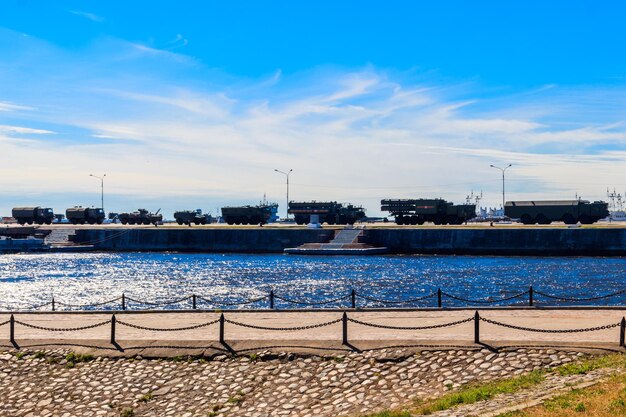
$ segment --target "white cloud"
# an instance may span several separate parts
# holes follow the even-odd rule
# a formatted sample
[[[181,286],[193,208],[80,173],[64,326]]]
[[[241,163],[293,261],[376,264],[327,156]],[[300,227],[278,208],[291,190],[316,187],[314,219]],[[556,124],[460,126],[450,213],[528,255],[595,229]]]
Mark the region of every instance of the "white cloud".
[[[97,48],[99,55],[87,63],[62,53],[45,81],[40,73],[30,79],[29,94],[9,98],[17,102],[37,103],[38,110],[19,120],[2,121],[2,155],[12,155],[0,167],[0,188],[9,192],[88,192],[94,188],[88,172],[107,172],[107,192],[123,196],[131,208],[146,200],[163,199],[176,206],[196,208],[195,200],[208,198],[216,205],[237,201],[257,201],[266,192],[271,199],[283,202],[284,180],[272,170],[293,168],[291,196],[295,199],[330,199],[364,204],[375,215],[381,197],[435,196],[460,201],[472,190],[483,190],[486,204],[496,205],[500,199],[500,177],[489,165],[511,162],[509,195],[516,197],[572,197],[575,191],[591,199],[601,198],[607,186],[626,186],[626,137],[622,123],[626,101],[611,92],[600,116],[593,111],[599,91],[565,91],[557,86],[485,101],[462,85],[415,84],[399,76],[370,67],[358,70],[321,69],[304,74],[277,74],[254,81],[225,75],[199,65],[192,57],[126,42],[109,40],[106,48]],[[45,141],[32,141],[28,136],[61,131]],[[0,102],[0,109],[16,110],[16,105]],[[0,73],[0,84],[9,85],[14,82]],[[20,135],[21,142],[7,136]],[[48,59],[54,58],[55,51],[49,51]],[[118,210],[130,207],[109,207]]]
[[[33,108],[31,107],[13,104],[8,102],[4,102],[0,101],[0,112],[4,111],[7,112],[11,111],[28,110],[33,110]]]
[[[94,22],[100,23],[106,20],[102,17],[95,14],[89,12],[79,11],[70,11],[72,14],[85,18]]]
[[[48,130],[40,129],[36,129],[25,127],[5,125],[0,125],[0,134],[4,133],[8,135],[15,134],[23,135],[26,134],[33,134],[37,135],[48,134],[54,134],[55,132]]]

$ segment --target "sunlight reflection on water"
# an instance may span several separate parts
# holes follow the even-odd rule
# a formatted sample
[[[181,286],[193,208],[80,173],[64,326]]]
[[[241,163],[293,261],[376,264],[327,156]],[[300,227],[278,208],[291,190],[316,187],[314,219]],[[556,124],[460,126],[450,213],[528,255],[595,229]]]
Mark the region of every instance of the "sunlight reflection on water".
[[[348,294],[352,288],[370,297],[381,299],[409,299],[432,293],[439,287],[448,292],[466,298],[506,297],[527,290],[530,284],[544,292],[575,297],[587,297],[614,292],[623,288],[626,269],[626,258],[551,258],[515,257],[434,256],[324,257],[302,257],[279,255],[152,253],[87,253],[83,254],[34,254],[0,255],[0,308],[26,307],[49,301],[52,296],[66,303],[85,304],[94,303],[117,297],[123,292],[130,297],[153,301],[171,300],[195,293],[206,298],[233,302],[264,296],[272,289],[279,295],[292,299],[318,301]],[[593,302],[597,305],[624,303],[626,296]],[[434,306],[437,300],[431,298],[415,305]],[[464,305],[457,301],[446,299],[445,305]],[[262,302],[248,307],[265,307],[267,303]],[[277,306],[288,307],[283,302],[277,301]],[[188,307],[188,303],[168,308]],[[330,305],[347,305],[347,301]]]

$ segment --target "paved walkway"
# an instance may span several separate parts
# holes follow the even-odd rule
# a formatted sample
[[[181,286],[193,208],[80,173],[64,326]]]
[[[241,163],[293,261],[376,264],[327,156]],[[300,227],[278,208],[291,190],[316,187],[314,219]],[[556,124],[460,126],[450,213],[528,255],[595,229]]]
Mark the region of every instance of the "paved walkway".
[[[466,321],[452,326],[427,329],[419,328],[472,319],[475,310],[387,311],[349,311],[348,334],[348,347],[342,343],[342,311],[301,311],[297,312],[277,311],[225,311],[224,344],[219,343],[219,312],[130,312],[116,313],[117,324],[115,333],[118,350],[164,347],[177,347],[181,350],[199,351],[203,349],[218,350],[246,350],[270,347],[287,347],[323,350],[370,349],[392,346],[474,346],[474,320]],[[527,309],[480,310],[481,318],[513,325],[541,329],[581,329],[609,325],[613,327],[596,331],[567,333],[533,332],[518,330],[480,321],[480,342],[490,346],[542,345],[551,346],[594,347],[618,349],[620,328],[616,326],[625,314],[626,310],[577,309],[557,310]],[[15,343],[21,347],[67,344],[80,344],[111,349],[111,313],[15,313]],[[4,324],[0,329],[0,344],[9,348],[9,324]],[[103,323],[99,326],[73,331],[52,331],[28,326],[58,329],[86,327]],[[157,329],[194,328],[177,331],[159,331],[137,328],[132,325]],[[418,327],[410,330],[387,328],[383,326]],[[0,322],[8,321],[9,315],[0,313]],[[366,326],[357,322],[370,323],[381,327]]]

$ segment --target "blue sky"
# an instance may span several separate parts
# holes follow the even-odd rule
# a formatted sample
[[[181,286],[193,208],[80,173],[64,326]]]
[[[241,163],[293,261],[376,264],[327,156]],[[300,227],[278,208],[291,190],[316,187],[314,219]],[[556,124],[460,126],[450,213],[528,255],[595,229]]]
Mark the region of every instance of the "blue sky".
[[[214,212],[220,205],[259,201],[263,194],[282,203],[283,181],[272,169],[294,169],[292,195],[296,199],[333,199],[365,204],[372,214],[378,213],[377,200],[386,197],[438,196],[461,202],[471,190],[484,192],[486,205],[500,202],[498,173],[488,165],[511,163],[509,193],[510,198],[571,198],[577,193],[588,199],[603,198],[607,186],[626,192],[626,131],[626,5],[620,2],[319,2],[196,2],[183,6],[168,2],[24,1],[5,0],[0,6],[0,149],[4,162],[0,168],[0,214],[16,204],[48,204],[59,211],[72,204],[97,204],[99,184],[87,174],[107,172],[107,209],[119,211],[144,206],[166,210],[201,207]]]

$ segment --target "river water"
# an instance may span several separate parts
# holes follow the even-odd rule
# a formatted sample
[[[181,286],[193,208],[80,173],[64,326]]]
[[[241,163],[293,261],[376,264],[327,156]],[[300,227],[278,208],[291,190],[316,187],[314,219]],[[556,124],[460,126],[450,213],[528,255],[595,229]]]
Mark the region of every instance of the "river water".
[[[281,255],[148,253],[78,253],[74,254],[32,254],[0,255],[0,309],[27,308],[50,301],[54,295],[58,309],[67,308],[57,303],[88,304],[101,302],[118,297],[123,293],[129,298],[154,302],[164,302],[196,293],[213,303],[198,299],[198,308],[211,308],[267,296],[270,290],[274,290],[276,308],[309,307],[305,304],[291,304],[277,297],[306,302],[317,302],[348,296],[353,288],[358,294],[377,300],[406,300],[430,295],[438,289],[461,298],[493,301],[527,291],[530,285],[544,293],[572,298],[598,296],[626,289],[626,258],[603,258],[450,256],[304,257]],[[535,293],[535,300],[538,305],[618,305],[626,303],[626,294],[604,299],[579,303],[550,299]],[[437,306],[437,297],[430,297],[419,301],[388,306],[411,307]],[[443,306],[479,305],[443,296]],[[270,302],[266,299],[250,304],[225,308],[266,308]],[[384,303],[357,297],[358,306],[383,307]],[[528,294],[495,305],[528,304]],[[192,300],[187,300],[158,308],[189,308]],[[333,307],[350,305],[350,297],[322,306]],[[137,309],[151,306],[127,300],[129,308]],[[119,301],[108,306],[118,307]]]

